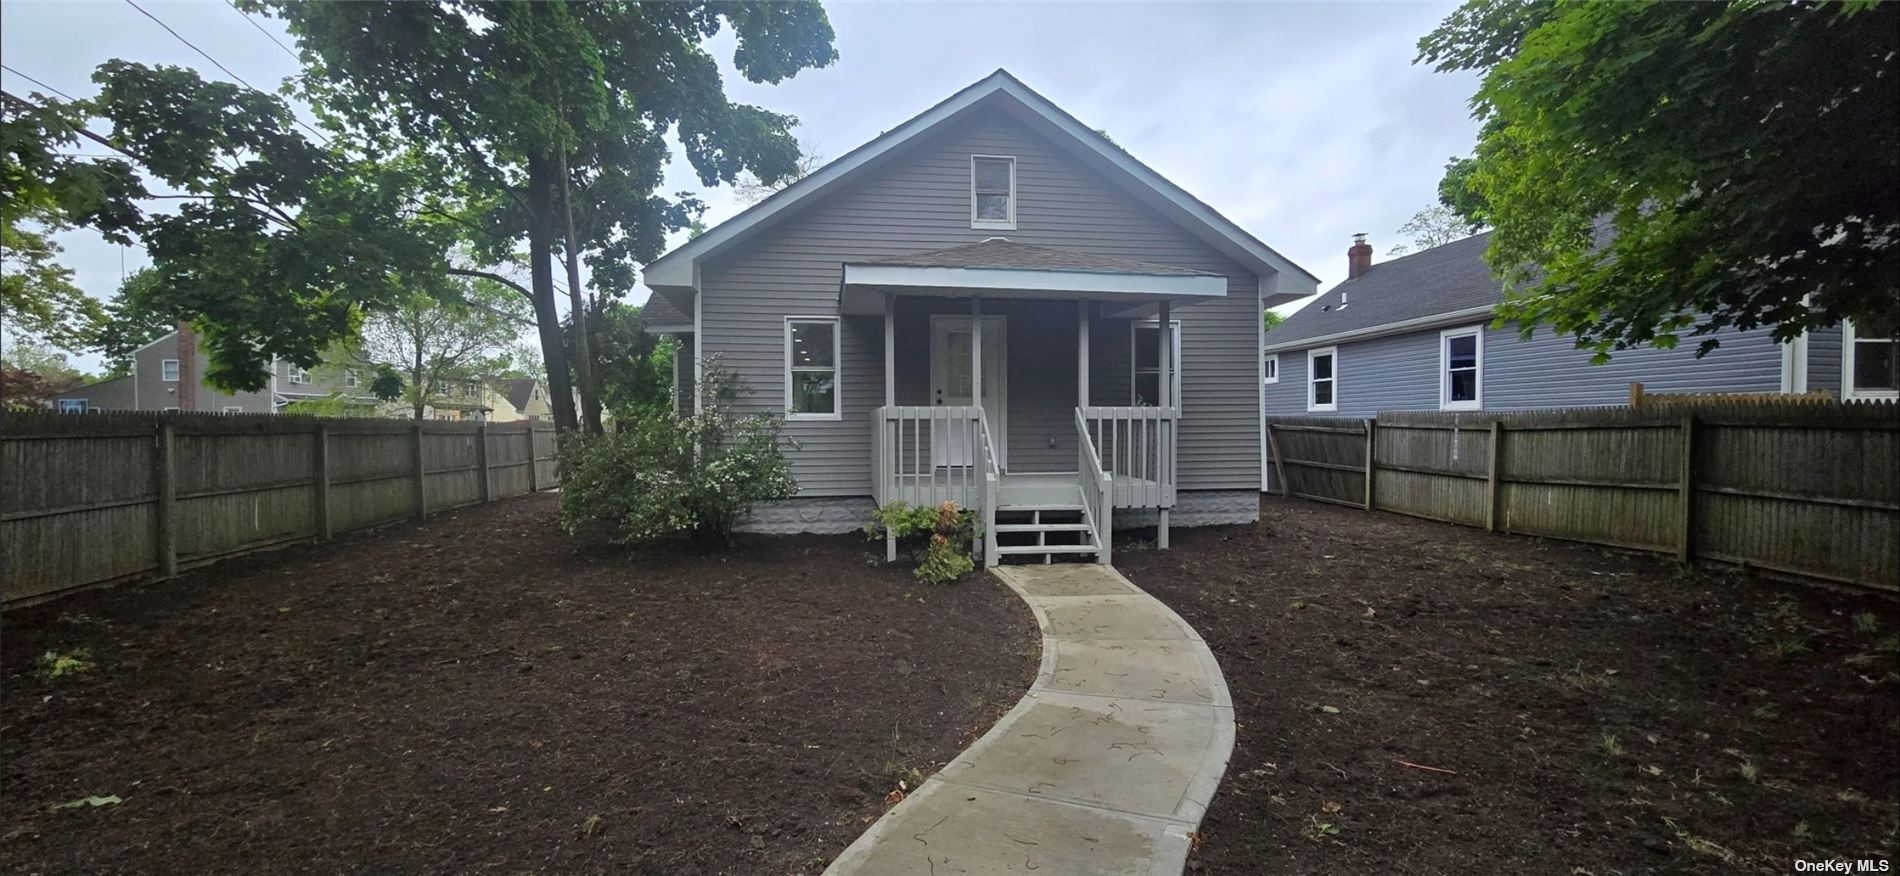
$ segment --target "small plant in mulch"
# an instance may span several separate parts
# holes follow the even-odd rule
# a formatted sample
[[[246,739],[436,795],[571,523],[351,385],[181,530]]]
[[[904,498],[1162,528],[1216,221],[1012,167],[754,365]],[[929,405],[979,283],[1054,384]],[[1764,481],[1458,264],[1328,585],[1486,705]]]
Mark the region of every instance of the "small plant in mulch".
[[[39,673],[44,679],[50,681],[90,671],[94,668],[89,649],[81,647],[64,652],[48,651],[41,655],[37,662]]]
[[[959,508],[954,501],[947,500],[934,506],[909,504],[901,501],[888,503],[875,510],[872,522],[865,527],[866,537],[876,540],[893,537],[916,563],[915,578],[928,583],[948,583],[972,571],[976,565],[969,549],[978,531],[975,512]]]

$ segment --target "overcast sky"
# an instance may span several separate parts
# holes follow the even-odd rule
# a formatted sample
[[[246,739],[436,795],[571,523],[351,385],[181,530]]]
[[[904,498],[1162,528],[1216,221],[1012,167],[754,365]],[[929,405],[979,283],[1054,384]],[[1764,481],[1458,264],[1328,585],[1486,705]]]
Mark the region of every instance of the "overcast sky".
[[[828,158],[843,154],[1001,66],[1084,122],[1108,131],[1119,145],[1322,279],[1322,290],[1344,278],[1350,234],[1368,231],[1379,254],[1396,241],[1396,227],[1433,201],[1444,162],[1469,151],[1477,133],[1465,104],[1477,85],[1475,76],[1439,74],[1412,64],[1416,41],[1450,11],[1452,3],[1075,4],[861,3],[828,3],[840,61],[776,86],[753,85],[730,73],[731,40],[724,35],[713,42],[733,99],[792,114],[801,120],[800,138]],[[123,0],[9,0],[0,6],[0,55],[6,65],[77,97],[95,93],[90,71],[109,58],[191,66],[210,78],[231,78]],[[222,0],[138,3],[252,85],[271,91],[298,68],[294,59],[251,23],[292,45],[280,22],[259,17],[249,20]],[[142,251],[113,246],[84,231],[60,237],[81,288],[103,299],[114,294],[123,273],[148,263]],[[700,191],[713,225],[744,207],[725,189]],[[676,157],[665,184],[667,192],[702,189],[684,159]],[[0,81],[9,92],[44,91],[11,72],[0,71]],[[96,369],[99,358],[86,355],[75,364]]]

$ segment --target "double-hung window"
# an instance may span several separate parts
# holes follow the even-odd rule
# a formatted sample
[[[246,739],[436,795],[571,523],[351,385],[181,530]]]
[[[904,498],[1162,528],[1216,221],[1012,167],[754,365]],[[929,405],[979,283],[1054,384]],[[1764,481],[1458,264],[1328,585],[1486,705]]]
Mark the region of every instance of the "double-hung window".
[[[1016,161],[1015,157],[975,155],[971,157],[971,228],[1011,230],[1016,226]]]
[[[60,414],[81,414],[88,413],[89,405],[89,399],[60,399],[58,405],[58,409]]]
[[[1900,398],[1900,343],[1893,338],[1871,337],[1858,333],[1851,321],[1843,324],[1843,397],[1849,399],[1889,399]]]
[[[346,387],[353,388],[359,386],[359,378],[357,373],[353,370],[345,371],[345,377],[344,382]]]
[[[293,371],[292,380],[293,384],[310,384],[310,375],[307,369],[302,368],[298,368]]]
[[[835,318],[814,318],[791,317],[786,320],[785,336],[786,356],[786,411],[788,420],[840,420],[839,379],[840,342],[839,321]]]
[[[1158,322],[1133,323],[1132,340],[1131,403],[1136,406],[1160,406],[1160,355]],[[1181,406],[1181,353],[1180,322],[1171,320],[1169,371],[1169,405],[1175,407]]]
[[[1279,358],[1278,354],[1269,354],[1264,357],[1263,374],[1263,383],[1268,384],[1275,384],[1279,382],[1279,376],[1278,372]]]
[[[1482,408],[1482,377],[1483,355],[1482,327],[1447,330],[1441,333],[1440,350],[1441,410],[1478,410]]]
[[[177,382],[180,378],[180,360],[171,358],[161,359],[161,380],[167,382]]]
[[[1337,410],[1337,347],[1308,350],[1308,390],[1307,409],[1311,412],[1332,412]]]

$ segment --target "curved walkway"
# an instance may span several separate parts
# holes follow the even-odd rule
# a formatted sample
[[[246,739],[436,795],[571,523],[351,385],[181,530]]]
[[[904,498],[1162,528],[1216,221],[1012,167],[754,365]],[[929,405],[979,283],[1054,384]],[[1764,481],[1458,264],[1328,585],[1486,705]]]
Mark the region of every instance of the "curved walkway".
[[[838,874],[1129,874],[1181,874],[1191,839],[1226,767],[1235,733],[1230,697],[1213,655],[1195,631],[1172,611],[1107,565],[1062,565],[1001,567],[994,571],[1032,607],[1044,636],[1040,671],[1029,691],[991,730],[877,822],[838,857],[826,872]]]

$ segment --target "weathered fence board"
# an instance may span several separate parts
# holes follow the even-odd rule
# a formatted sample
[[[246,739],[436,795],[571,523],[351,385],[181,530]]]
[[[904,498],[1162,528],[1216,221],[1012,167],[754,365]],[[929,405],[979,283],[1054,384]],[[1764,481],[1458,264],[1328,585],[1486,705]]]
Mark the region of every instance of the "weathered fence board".
[[[1900,407],[1893,403],[1822,403],[1804,399],[1783,404],[1759,401],[1674,402],[1661,408],[1568,409],[1498,413],[1390,412],[1372,421],[1314,417],[1268,418],[1270,468],[1277,492],[1505,531],[1673,553],[1876,587],[1900,590]],[[1369,464],[1374,488],[1361,494]]]
[[[294,416],[130,413],[78,415],[9,412],[0,417],[0,563],[6,604],[38,599],[78,587],[137,576],[268,546],[416,517],[415,423],[389,420],[320,419]],[[423,422],[421,483],[429,512],[556,487],[559,474],[552,428],[540,423],[487,424]]]

